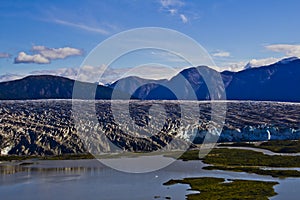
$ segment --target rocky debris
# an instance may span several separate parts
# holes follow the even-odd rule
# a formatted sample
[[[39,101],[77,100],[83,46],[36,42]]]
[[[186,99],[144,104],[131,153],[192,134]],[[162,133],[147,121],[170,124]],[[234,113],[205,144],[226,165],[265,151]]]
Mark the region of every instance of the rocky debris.
[[[72,154],[85,152],[84,146],[77,134],[71,119],[71,104],[58,100],[56,101],[9,101],[1,102],[1,106],[0,110],[1,116],[0,130],[1,140],[0,146],[1,150],[6,149],[6,151],[1,153],[24,155],[58,155],[66,153]]]
[[[125,100],[116,102],[103,100],[92,102],[96,110],[91,107],[87,107],[86,101],[80,101],[79,106],[86,108],[72,113],[72,100],[32,100],[30,101],[1,101],[0,116],[0,146],[1,154],[32,155],[52,155],[84,153],[88,151],[94,153],[108,153],[121,151],[140,152],[150,152],[163,149],[174,150],[182,150],[188,148],[192,143],[202,143],[205,137],[217,137],[219,142],[261,141],[277,139],[283,140],[300,138],[300,104],[268,102],[227,102],[227,111],[225,123],[220,137],[211,133],[211,102],[167,101],[130,101],[129,105]],[[123,113],[122,108],[127,108],[128,113]],[[193,116],[198,116],[197,121],[193,121]]]

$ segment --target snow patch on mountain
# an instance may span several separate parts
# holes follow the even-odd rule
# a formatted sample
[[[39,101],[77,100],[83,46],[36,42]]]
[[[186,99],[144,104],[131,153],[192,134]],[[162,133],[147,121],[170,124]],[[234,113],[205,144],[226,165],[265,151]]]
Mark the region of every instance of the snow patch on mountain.
[[[248,62],[244,68],[244,70],[247,69],[256,68],[258,67],[270,65],[275,63],[281,60],[282,59],[278,58],[270,57],[271,58],[259,59],[253,59]]]
[[[265,66],[266,66],[277,63],[283,64],[287,64],[288,63],[300,59],[297,57],[279,58],[276,58],[270,57],[272,58],[260,59],[253,59],[248,62],[244,68],[244,70],[254,68]]]

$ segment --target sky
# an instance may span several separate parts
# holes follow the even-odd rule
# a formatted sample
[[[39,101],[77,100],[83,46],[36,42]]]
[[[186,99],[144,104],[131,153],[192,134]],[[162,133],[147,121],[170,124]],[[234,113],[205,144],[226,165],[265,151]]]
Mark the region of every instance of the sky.
[[[249,62],[254,66],[259,66],[273,63],[283,58],[295,56],[300,57],[300,0],[253,0],[249,1],[243,0],[124,0],[96,0],[74,1],[58,0],[46,1],[33,0],[29,1],[1,0],[0,7],[0,75],[2,80],[19,78],[31,74],[49,74],[60,75],[72,78],[76,78],[79,68],[87,74],[94,70],[101,70],[104,66],[82,66],[89,53],[100,43],[121,32],[136,28],[151,27],[160,27],[174,30],[186,35],[196,41],[206,50],[213,60],[216,66],[210,66],[220,71],[226,70],[239,71]],[[142,59],[144,54],[152,57],[164,55],[163,60],[172,55],[151,51],[138,52],[134,57],[128,55],[127,59],[121,59],[114,64],[118,67],[108,69],[107,74],[108,78],[104,81],[110,82],[120,74],[134,66],[129,60]],[[163,78],[171,73],[157,72],[157,64],[153,69],[154,78]],[[172,67],[177,71],[183,68],[188,67],[186,63],[178,63],[174,62]],[[153,72],[149,68],[142,71],[149,75]],[[152,59],[163,66],[165,63],[158,59]]]

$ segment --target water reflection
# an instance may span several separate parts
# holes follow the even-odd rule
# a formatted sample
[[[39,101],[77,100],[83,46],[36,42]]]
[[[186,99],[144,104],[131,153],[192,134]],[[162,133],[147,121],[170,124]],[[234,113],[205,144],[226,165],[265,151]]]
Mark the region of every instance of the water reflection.
[[[63,172],[65,174],[83,173],[90,172],[92,173],[101,171],[105,170],[103,168],[95,167],[80,166],[66,167],[48,167],[48,168],[29,166],[24,166],[16,164],[14,165],[1,165],[0,167],[0,171],[1,175],[9,175],[22,172],[25,173],[29,174],[33,172],[44,173],[49,173],[47,172],[55,173],[59,173]]]
[[[211,171],[201,169],[206,165],[199,161],[176,161],[171,165],[163,169],[154,172],[141,174],[133,174],[116,171],[105,166],[96,160],[80,160],[72,161],[61,160],[59,161],[36,161],[25,164],[8,162],[0,164],[1,175],[0,176],[0,194],[7,199],[19,199],[21,194],[23,200],[42,199],[104,199],[108,200],[123,199],[156,199],[163,199],[170,196],[172,200],[176,199],[180,200],[185,199],[185,195],[191,192],[188,185],[177,184],[170,187],[161,185],[171,179],[180,179],[190,177],[216,177],[225,178],[226,180],[235,179],[271,181],[278,181],[280,184],[274,188],[279,194],[275,199],[291,199],[289,195],[295,195],[297,192],[295,188],[300,186],[300,179],[281,179],[241,172],[233,172],[217,170]]]

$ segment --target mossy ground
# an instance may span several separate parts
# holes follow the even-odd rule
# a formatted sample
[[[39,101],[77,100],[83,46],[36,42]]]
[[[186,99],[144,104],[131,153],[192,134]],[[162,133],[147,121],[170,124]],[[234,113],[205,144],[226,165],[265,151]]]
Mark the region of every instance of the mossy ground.
[[[264,170],[257,167],[241,167],[223,166],[207,166],[202,169],[213,170],[225,170],[230,171],[241,172],[254,173],[260,175],[264,175],[271,176],[275,178],[279,178],[294,177],[300,177],[300,172],[296,170]]]
[[[225,170],[243,172],[253,173],[261,175],[269,175],[275,177],[279,177],[283,178],[288,177],[300,177],[300,172],[295,170],[263,170],[259,168],[264,167],[282,167],[287,168],[296,167],[300,167],[300,156],[290,156],[270,155],[266,155],[262,153],[249,150],[235,149],[218,148],[212,150],[207,156],[201,159],[204,163],[212,165],[204,168],[206,169],[213,170]],[[186,152],[182,155],[180,159],[187,161],[188,160],[199,160],[199,150],[191,150]]]
[[[191,194],[187,195],[187,200],[227,200],[240,199],[267,200],[268,198],[277,194],[272,187],[279,182],[269,182],[246,180],[232,180],[229,182],[223,182],[226,180],[222,178],[200,177],[202,178],[186,178],[182,180],[171,180],[163,184],[166,185],[172,185],[178,183],[185,184],[189,184],[193,190],[201,191],[197,194]]]
[[[300,156],[295,156],[267,155],[262,153],[249,150],[237,149],[232,149],[220,148],[218,149],[213,149],[207,156],[203,158],[204,163],[216,165],[239,166],[256,166],[277,167],[300,167]]]
[[[268,141],[260,143],[252,143],[244,142],[228,144],[225,143],[220,145],[220,146],[224,146],[243,147],[249,147],[265,149],[278,153],[299,153],[300,151],[300,141],[298,140],[276,140],[272,141]]]

